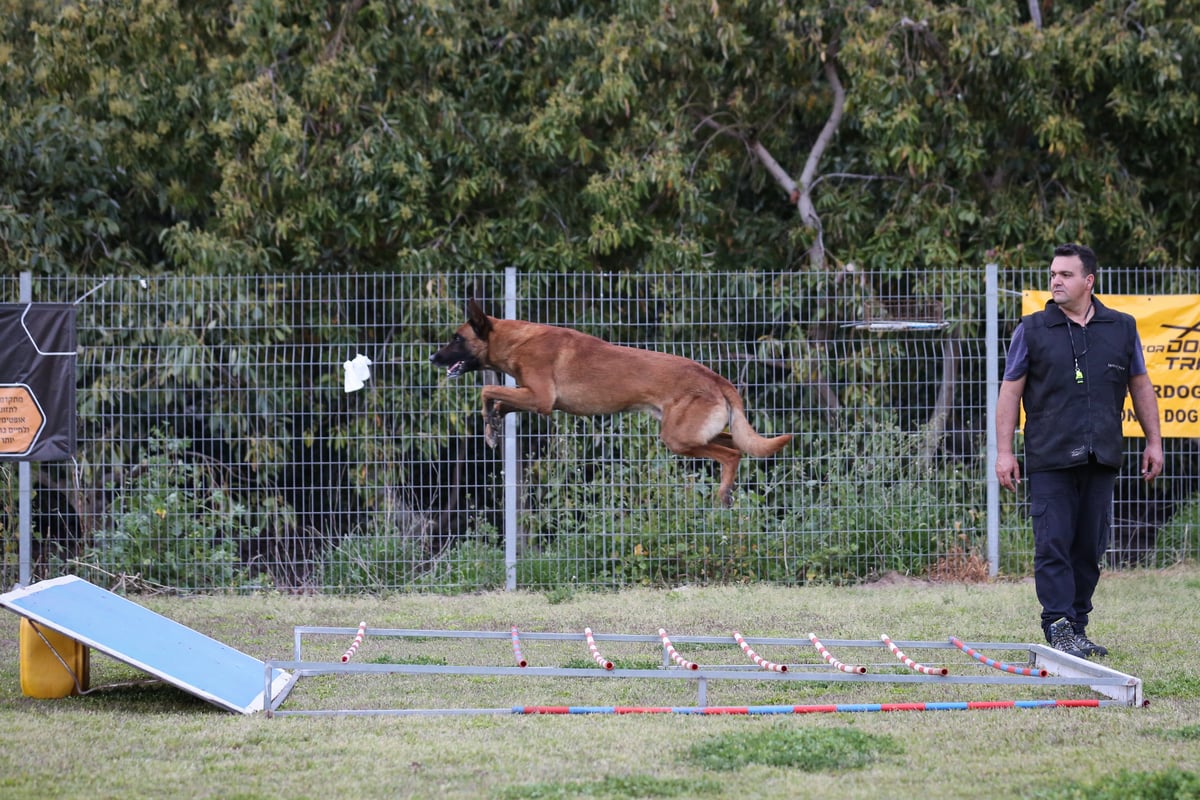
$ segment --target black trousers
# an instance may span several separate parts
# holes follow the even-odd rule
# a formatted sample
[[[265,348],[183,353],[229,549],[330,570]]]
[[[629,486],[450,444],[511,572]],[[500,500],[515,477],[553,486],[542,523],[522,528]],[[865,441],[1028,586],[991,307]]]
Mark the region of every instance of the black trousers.
[[[1041,621],[1048,640],[1048,625],[1064,616],[1080,626],[1086,626],[1093,607],[1092,598],[1100,576],[1100,564],[1109,543],[1113,495],[1117,470],[1092,462],[1067,469],[1038,472],[1028,474],[1030,515],[1032,519],[1035,542],[1034,568],[1036,593],[1042,608]]]

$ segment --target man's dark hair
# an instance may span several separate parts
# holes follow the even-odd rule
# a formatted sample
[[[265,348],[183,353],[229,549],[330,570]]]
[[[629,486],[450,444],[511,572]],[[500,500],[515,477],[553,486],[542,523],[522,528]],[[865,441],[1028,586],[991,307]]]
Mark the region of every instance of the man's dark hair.
[[[1098,265],[1096,255],[1092,249],[1085,245],[1075,243],[1059,244],[1054,251],[1054,256],[1077,256],[1081,261],[1084,274],[1098,276]]]

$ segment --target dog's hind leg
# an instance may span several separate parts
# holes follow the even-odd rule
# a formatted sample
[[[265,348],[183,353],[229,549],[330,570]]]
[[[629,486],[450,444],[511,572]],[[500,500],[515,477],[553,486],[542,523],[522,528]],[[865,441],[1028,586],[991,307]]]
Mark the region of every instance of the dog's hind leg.
[[[672,451],[686,456],[716,460],[720,465],[721,470],[717,496],[721,505],[728,507],[731,503],[731,494],[742,455],[741,451],[713,444],[707,444],[684,449],[678,449],[671,447]]]
[[[731,494],[742,455],[740,451],[715,445],[707,445],[699,455],[715,459],[721,466],[721,472],[718,493],[718,498],[721,505],[727,507],[732,503]]]
[[[731,433],[725,431],[716,435],[709,443],[733,449],[736,449]]]
[[[664,410],[660,435],[663,442],[674,453],[685,456],[712,459],[720,464],[721,470],[717,498],[722,506],[731,505],[731,494],[742,455],[741,450],[725,445],[733,441],[728,433],[722,432],[728,411],[721,405],[715,405],[708,409],[690,403],[686,406]]]

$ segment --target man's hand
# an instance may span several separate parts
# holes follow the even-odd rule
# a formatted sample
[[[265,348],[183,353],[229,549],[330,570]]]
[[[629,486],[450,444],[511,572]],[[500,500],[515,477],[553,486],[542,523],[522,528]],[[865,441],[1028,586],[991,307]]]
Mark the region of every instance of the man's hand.
[[[1002,382],[998,394],[996,416],[996,428],[998,447],[995,470],[1001,486],[1015,492],[1020,482],[1020,467],[1012,450],[1014,435],[1018,419],[1022,396],[1026,378],[1023,376],[1015,380],[1006,380]]]
[[[995,470],[1001,486],[1015,492],[1020,482],[1020,466],[1015,456],[1010,453],[1002,453],[997,455]]]
[[[1161,444],[1147,444],[1142,455],[1142,476],[1144,480],[1148,482],[1152,481],[1161,474],[1164,466],[1164,458]]]

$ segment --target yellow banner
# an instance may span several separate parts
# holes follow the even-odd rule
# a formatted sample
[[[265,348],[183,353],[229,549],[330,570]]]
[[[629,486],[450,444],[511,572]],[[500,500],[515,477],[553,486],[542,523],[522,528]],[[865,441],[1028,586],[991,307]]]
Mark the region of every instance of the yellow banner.
[[[1200,437],[1200,295],[1100,295],[1101,302],[1110,308],[1128,313],[1135,317],[1148,372],[1157,394],[1162,435],[1166,437]],[[1025,290],[1023,294],[1022,313],[1027,314],[1043,309],[1052,296],[1046,291]],[[1124,414],[1124,434],[1129,437],[1140,437],[1144,435],[1127,395]]]

